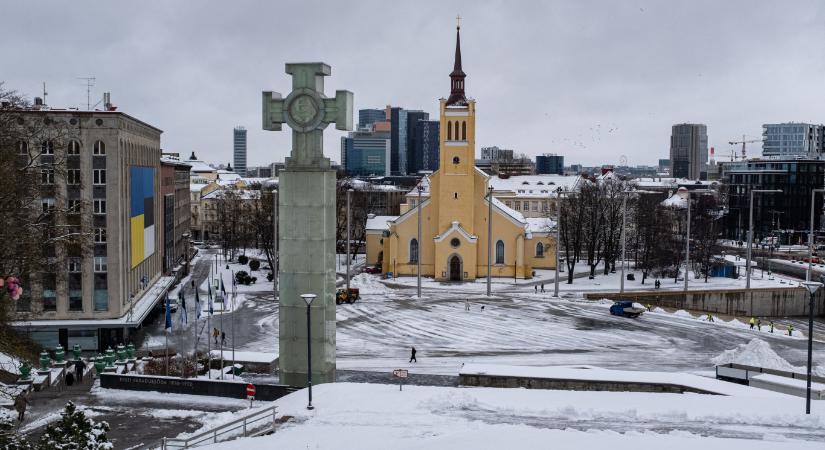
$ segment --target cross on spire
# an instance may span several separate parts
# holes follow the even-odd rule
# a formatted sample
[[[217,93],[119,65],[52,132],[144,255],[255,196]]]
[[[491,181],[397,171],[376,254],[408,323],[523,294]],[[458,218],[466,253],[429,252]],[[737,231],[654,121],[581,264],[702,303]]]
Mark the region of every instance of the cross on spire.
[[[457,24],[457,29],[460,29],[460,24],[461,16],[459,15],[456,16]]]

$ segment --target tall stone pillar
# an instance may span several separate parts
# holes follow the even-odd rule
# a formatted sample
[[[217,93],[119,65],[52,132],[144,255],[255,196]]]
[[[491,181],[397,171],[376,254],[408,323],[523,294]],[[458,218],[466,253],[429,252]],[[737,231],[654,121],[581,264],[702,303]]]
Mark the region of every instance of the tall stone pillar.
[[[330,75],[330,67],[322,63],[286,64],[286,73],[292,74],[293,90],[284,100],[275,92],[263,92],[263,129],[268,130],[280,130],[284,121],[293,129],[292,136],[293,147],[286,161],[286,169],[279,174],[278,237],[279,259],[279,361],[281,382],[292,386],[305,386],[307,381],[307,306],[299,295],[309,293],[317,295],[310,308],[310,342],[312,357],[312,384],[335,381],[336,326],[335,283],[335,194],[336,174],[330,167],[329,159],[323,157],[323,129],[330,123],[335,123],[337,129],[348,130],[352,128],[352,92],[337,90],[335,99],[326,98],[323,93],[323,77]]]

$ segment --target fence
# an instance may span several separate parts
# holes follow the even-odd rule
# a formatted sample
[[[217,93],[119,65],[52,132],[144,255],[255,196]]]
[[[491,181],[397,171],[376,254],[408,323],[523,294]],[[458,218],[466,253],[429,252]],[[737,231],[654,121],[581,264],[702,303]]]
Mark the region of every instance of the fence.
[[[186,449],[230,440],[243,437],[252,437],[261,435],[269,432],[273,430],[276,423],[276,406],[272,406],[252,414],[191,437],[182,439],[172,438],[163,438],[161,445],[161,450],[169,450]]]

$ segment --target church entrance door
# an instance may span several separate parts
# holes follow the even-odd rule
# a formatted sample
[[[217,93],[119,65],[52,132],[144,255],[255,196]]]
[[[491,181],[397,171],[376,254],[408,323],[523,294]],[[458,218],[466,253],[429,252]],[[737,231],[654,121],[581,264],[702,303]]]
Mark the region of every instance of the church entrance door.
[[[454,255],[449,259],[450,274],[450,278],[449,276],[450,281],[461,281],[462,279],[461,261],[458,255]]]

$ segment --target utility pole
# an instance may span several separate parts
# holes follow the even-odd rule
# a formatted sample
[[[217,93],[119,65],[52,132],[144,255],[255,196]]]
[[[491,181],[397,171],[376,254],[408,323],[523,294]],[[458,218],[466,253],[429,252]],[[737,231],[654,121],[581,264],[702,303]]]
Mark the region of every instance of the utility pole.
[[[417,188],[418,193],[417,216],[417,253],[416,257],[417,267],[417,294],[418,298],[421,298],[421,269],[422,247],[422,206],[422,193],[423,187],[420,182]]]
[[[620,293],[624,293],[625,277],[626,244],[626,200],[628,194],[626,190],[623,190],[622,207],[621,241],[622,245],[621,264]]]
[[[487,254],[487,275],[486,294],[489,298],[491,295],[491,277],[492,255],[492,219],[493,187],[491,184],[488,188],[488,231]]]
[[[346,293],[347,299],[349,299],[350,291],[350,254],[351,246],[350,241],[351,237],[351,228],[350,224],[351,220],[351,195],[354,189],[348,189],[346,197],[347,206],[346,213],[347,214],[346,221],[347,232],[346,247]]]

